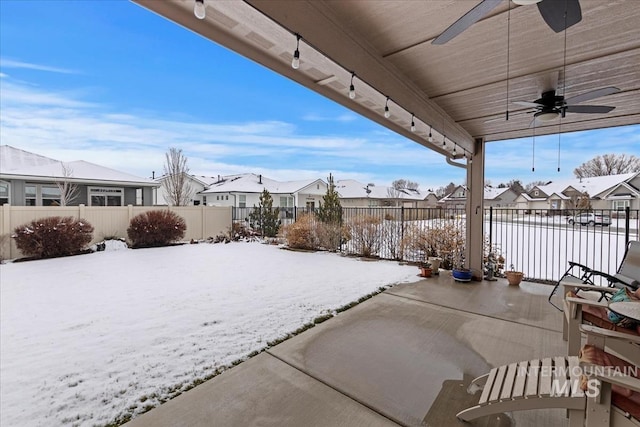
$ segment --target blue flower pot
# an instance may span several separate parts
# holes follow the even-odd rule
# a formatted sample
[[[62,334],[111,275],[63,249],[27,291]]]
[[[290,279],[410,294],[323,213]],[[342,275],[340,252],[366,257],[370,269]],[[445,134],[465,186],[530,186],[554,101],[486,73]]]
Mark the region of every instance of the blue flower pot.
[[[470,270],[466,269],[454,269],[453,268],[452,273],[454,280],[462,282],[467,282],[471,281],[472,277],[472,273]]]

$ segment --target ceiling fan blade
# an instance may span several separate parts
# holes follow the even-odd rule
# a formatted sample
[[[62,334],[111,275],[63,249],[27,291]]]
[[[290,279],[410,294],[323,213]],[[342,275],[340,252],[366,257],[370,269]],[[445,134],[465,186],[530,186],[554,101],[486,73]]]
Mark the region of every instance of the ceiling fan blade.
[[[446,43],[464,31],[485,16],[500,4],[502,0],[484,0],[477,5],[450,26],[436,38],[432,42],[432,44],[441,45]]]
[[[533,108],[540,107],[543,105],[534,102],[524,101],[514,101],[511,103],[518,105],[526,107],[531,107]]]
[[[614,94],[620,92],[620,89],[613,87],[605,87],[579,95],[566,99],[565,102],[568,105],[577,104],[586,101],[598,98],[604,96]]]
[[[567,112],[578,113],[601,114],[610,112],[617,107],[607,106],[583,105],[571,105],[564,107]]]
[[[557,33],[565,30],[581,21],[582,17],[579,0],[543,0],[537,4],[541,16],[550,28]],[[566,20],[565,17],[565,9],[566,11]]]

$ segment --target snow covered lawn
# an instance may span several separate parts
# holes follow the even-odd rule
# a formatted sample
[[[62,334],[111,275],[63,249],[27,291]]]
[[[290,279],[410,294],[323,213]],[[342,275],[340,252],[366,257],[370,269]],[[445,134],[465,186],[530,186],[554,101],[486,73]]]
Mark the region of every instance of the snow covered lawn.
[[[129,413],[137,414],[177,393],[195,380],[211,375],[219,367],[230,364],[319,316],[387,285],[418,280],[416,268],[388,261],[366,262],[329,253],[300,253],[256,243],[204,244],[137,250],[115,250],[73,257],[0,265],[1,292],[0,361],[0,422],[1,426],[103,425]]]

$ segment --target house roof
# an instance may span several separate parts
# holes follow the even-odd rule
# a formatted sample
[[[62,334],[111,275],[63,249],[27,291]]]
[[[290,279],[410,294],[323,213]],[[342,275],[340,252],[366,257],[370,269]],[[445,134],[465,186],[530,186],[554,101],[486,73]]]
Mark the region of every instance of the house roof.
[[[392,199],[415,200],[423,200],[433,192],[422,192],[418,190],[405,189],[397,190],[397,193],[391,193],[390,191],[393,187],[373,185],[367,185],[355,180],[348,179],[346,180],[340,180],[336,182],[336,190],[339,194],[340,198],[347,199],[358,199],[362,198],[379,199]],[[369,191],[367,194],[367,187]]]
[[[4,144],[0,149],[1,166],[0,176],[7,178],[14,178],[41,181],[48,181],[66,178],[74,182],[78,181],[98,184],[103,183],[134,184],[145,186],[158,186],[159,184],[150,179],[144,178],[81,160],[68,162],[63,162],[19,149]]]
[[[248,173],[243,174],[224,176],[221,180],[212,184],[209,189],[200,192],[200,194],[231,193],[229,192],[244,193],[260,193],[265,189],[273,194],[291,194],[302,190],[317,182],[325,183],[320,179],[314,179],[279,182],[257,174]],[[325,190],[321,190],[323,195]]]
[[[488,186],[485,186],[484,191],[484,200],[494,200],[496,199],[504,193],[510,190],[510,187],[496,188]]]
[[[551,195],[554,193],[560,195],[570,187],[581,192],[587,192],[591,198],[600,197],[602,193],[626,181],[630,180],[638,174],[636,173],[628,173],[624,174],[603,176],[583,178],[581,179],[577,178],[555,181],[545,185],[537,186],[538,189],[546,194]]]

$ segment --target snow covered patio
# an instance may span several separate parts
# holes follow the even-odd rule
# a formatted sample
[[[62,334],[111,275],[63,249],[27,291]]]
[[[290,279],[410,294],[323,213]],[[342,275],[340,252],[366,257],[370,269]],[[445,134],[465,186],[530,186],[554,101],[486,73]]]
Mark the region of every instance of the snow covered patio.
[[[261,425],[266,426],[427,426],[436,427],[466,425],[455,418],[457,412],[477,403],[478,396],[466,393],[470,380],[504,363],[544,356],[565,354],[566,346],[561,337],[561,314],[546,302],[550,286],[524,282],[518,287],[509,287],[504,281],[463,284],[454,282],[446,272],[439,277],[396,286],[329,320],[263,353],[128,423],[129,427],[204,426],[216,425],[233,426]],[[531,427],[568,425],[564,410],[535,410],[478,419],[473,425],[500,427],[517,425]]]

